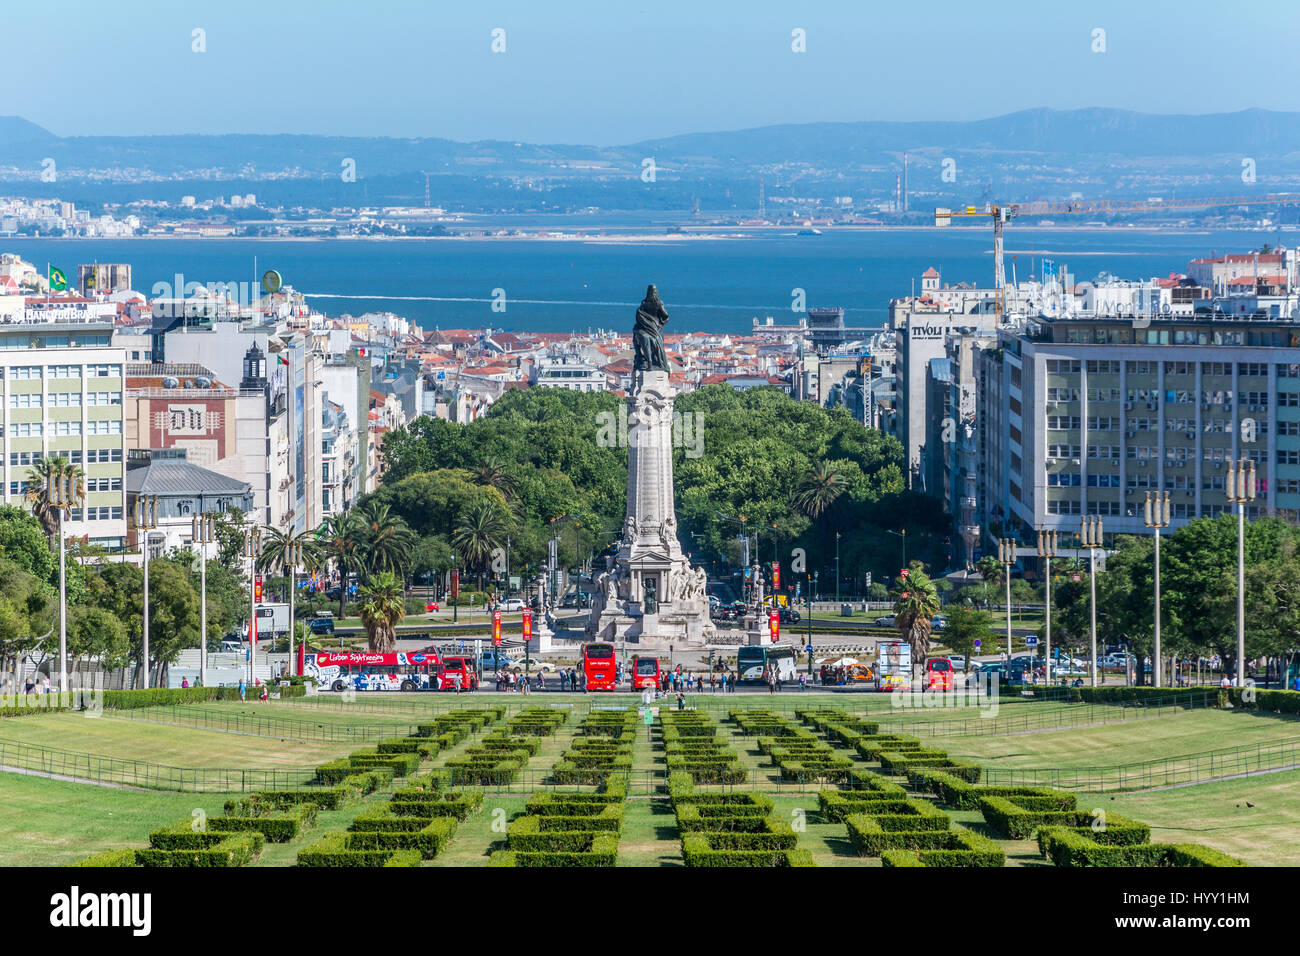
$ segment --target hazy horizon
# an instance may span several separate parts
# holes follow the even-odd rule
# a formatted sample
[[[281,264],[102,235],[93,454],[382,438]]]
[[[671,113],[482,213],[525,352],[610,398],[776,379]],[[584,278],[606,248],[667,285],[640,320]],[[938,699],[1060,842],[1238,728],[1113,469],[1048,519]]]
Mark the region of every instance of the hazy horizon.
[[[5,111],[62,136],[230,133],[409,137],[607,146],[670,136],[820,122],[953,121],[995,117],[1028,109],[1114,108],[1161,115],[1199,115],[1252,109],[1293,111],[1300,61],[1284,54],[1300,37],[1300,6],[1273,0],[1252,7],[1249,18],[1226,21],[1210,2],[1092,3],[1084,12],[1015,0],[992,6],[942,0],[924,7],[871,7],[837,0],[811,8],[768,0],[719,7],[667,0],[645,10],[615,9],[587,0],[554,9],[507,0],[484,10],[402,0],[365,6],[292,0],[272,7],[240,0],[174,6],[159,0],[138,0],[128,13],[79,0],[53,0],[6,13],[8,36],[46,37],[46,42],[13,44],[0,72],[9,92]],[[505,29],[505,52],[491,52],[495,28]],[[795,29],[803,30],[804,53],[791,50]],[[201,29],[204,52],[192,52]]]

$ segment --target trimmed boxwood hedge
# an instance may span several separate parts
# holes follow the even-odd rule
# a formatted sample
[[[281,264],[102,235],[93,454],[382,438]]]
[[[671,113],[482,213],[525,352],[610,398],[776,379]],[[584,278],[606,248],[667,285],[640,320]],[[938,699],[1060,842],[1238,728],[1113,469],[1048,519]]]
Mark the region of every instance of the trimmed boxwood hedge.
[[[1001,867],[1005,865],[1005,855],[995,842],[981,835],[965,829],[955,829],[947,832],[950,845],[946,847],[923,849],[895,849],[882,851],[881,858],[883,866],[975,867]]]
[[[1156,702],[1188,699],[1197,689],[1180,688],[1128,687],[1074,688],[1082,701],[1094,703],[1113,703]],[[1234,687],[1223,690],[1234,708],[1250,709],[1277,713],[1300,714],[1300,691]],[[1212,694],[1219,692],[1218,687],[1206,687],[1206,692]],[[1254,700],[1246,700],[1249,691]]]
[[[421,818],[405,817],[376,817],[358,816],[351,825],[351,831],[346,836],[346,847],[350,850],[418,850],[422,859],[433,859],[447,844],[455,833],[457,821],[450,817]],[[394,824],[423,824],[415,828],[397,828]]]
[[[909,781],[916,788],[930,790],[944,805],[957,809],[979,809],[983,797],[1040,798],[1056,802],[1061,810],[1075,809],[1077,798],[1071,792],[1044,787],[1000,786],[977,785],[970,783],[945,771],[917,769],[909,772]]]
[[[805,867],[816,866],[811,854],[808,850],[764,848],[714,847],[709,838],[726,835],[716,834],[690,833],[683,836],[683,858],[688,867]],[[729,836],[741,836],[736,833]]]
[[[1193,844],[1113,844],[1098,842],[1072,830],[1061,828],[1045,828],[1040,831],[1040,847],[1056,867],[1230,867],[1247,865],[1241,861],[1211,848]]]
[[[421,853],[417,849],[369,848],[353,848],[348,845],[349,833],[331,832],[324,835],[314,843],[298,852],[297,866],[339,867],[418,866],[421,860]]]
[[[988,796],[980,799],[980,809],[985,820],[995,831],[1010,839],[1029,839],[1040,827],[1063,827],[1073,829],[1090,829],[1094,819],[1093,812],[1073,809],[1063,810],[1052,807],[1023,806],[1021,802],[1050,801],[1052,798]],[[1106,813],[1105,818],[1105,842],[1109,844],[1129,844],[1146,843],[1150,837],[1149,825],[1112,813]]]
[[[978,765],[953,760],[943,751],[927,750],[906,752],[886,751],[879,752],[878,759],[884,771],[895,774],[906,775],[914,768],[924,768],[941,769],[947,773],[973,783],[979,781],[983,769]]]
[[[105,851],[94,854],[83,859],[73,865],[77,867],[136,867],[136,850],[130,849]]]
[[[214,832],[233,832],[256,831],[261,833],[267,842],[276,843],[288,842],[313,825],[317,814],[317,806],[312,803],[300,803],[291,805],[281,810],[272,809],[263,804],[240,801],[223,816],[207,818],[206,823],[207,830]]]
[[[512,840],[511,849],[492,852],[489,862],[490,866],[567,867],[611,867],[616,865],[617,857],[618,834],[610,832],[586,832],[587,842],[574,841],[573,848],[561,850],[534,850],[515,848]]]
[[[823,820],[838,822],[842,821],[851,814],[862,813],[871,814],[875,812],[875,808],[889,804],[895,804],[908,799],[908,793],[903,787],[896,785],[888,785],[879,789],[851,790],[833,790],[821,791],[818,795],[819,807]]]
[[[263,844],[261,833],[238,833],[234,834],[211,834],[221,839],[205,844],[194,844],[173,849],[166,849],[155,846],[135,851],[137,865],[149,867],[190,867],[203,868],[243,866],[258,858]],[[151,834],[151,844],[155,835]]]

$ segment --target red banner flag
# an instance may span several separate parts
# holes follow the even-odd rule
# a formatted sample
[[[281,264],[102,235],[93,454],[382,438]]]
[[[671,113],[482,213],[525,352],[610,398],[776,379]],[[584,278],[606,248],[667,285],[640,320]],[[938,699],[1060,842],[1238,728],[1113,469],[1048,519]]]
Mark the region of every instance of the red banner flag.
[[[769,624],[771,641],[775,643],[779,641],[779,632],[780,628],[779,617],[779,612],[774,609],[769,612]]]
[[[501,614],[500,610],[494,610],[492,614],[493,628],[492,626],[493,644],[498,646],[502,644],[501,631]]]

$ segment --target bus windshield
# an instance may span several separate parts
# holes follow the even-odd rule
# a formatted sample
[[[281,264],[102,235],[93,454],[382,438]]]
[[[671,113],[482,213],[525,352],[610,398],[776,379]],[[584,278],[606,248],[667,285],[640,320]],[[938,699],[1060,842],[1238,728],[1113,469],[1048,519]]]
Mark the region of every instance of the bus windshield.
[[[749,663],[763,662],[766,658],[766,651],[763,647],[744,646],[738,648],[737,659],[738,663],[744,662]]]
[[[605,660],[614,658],[614,648],[612,644],[604,643],[595,643],[585,645],[585,655],[588,660]]]
[[[656,659],[638,658],[636,668],[636,674],[646,676],[656,674],[658,667],[658,663]]]

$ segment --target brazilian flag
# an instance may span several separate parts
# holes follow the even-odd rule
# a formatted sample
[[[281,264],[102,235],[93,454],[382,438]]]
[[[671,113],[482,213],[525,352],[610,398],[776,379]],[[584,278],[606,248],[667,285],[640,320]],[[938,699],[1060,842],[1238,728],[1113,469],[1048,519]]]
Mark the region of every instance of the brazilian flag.
[[[65,291],[68,287],[68,281],[64,272],[58,268],[50,267],[48,270],[49,287],[51,291]]]

